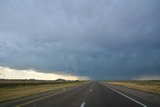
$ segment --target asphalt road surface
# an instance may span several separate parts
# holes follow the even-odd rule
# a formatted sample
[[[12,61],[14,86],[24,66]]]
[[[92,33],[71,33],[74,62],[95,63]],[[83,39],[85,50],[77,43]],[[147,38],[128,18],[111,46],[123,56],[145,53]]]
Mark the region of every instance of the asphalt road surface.
[[[4,107],[6,106],[10,107],[14,106],[21,107],[160,107],[159,103],[160,101],[158,96],[157,95],[156,100],[154,105],[154,100],[150,102],[150,100],[148,101],[142,98],[137,97],[133,95],[127,94],[127,91],[126,92],[122,91],[124,92],[120,91],[126,89],[119,89],[110,85],[101,83],[99,82],[94,81],[87,84],[77,87],[73,89],[67,90],[63,92],[60,92],[56,94],[49,94],[38,97],[32,98],[30,100],[24,101],[23,100],[18,102],[19,103],[12,103],[17,101],[17,100],[3,104],[0,105],[0,107]],[[135,93],[143,93],[141,92],[135,91],[137,92]],[[132,93],[133,92],[129,91],[128,92]]]

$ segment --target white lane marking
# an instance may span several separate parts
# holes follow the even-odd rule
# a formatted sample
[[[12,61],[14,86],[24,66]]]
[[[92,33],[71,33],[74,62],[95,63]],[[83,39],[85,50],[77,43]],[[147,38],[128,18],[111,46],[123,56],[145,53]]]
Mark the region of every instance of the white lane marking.
[[[86,102],[83,102],[80,106],[80,107],[84,107]]]
[[[89,90],[92,91],[92,89]]]
[[[21,107],[28,104],[42,100],[53,96],[56,95],[70,91],[82,86],[86,84],[84,84],[82,85],[73,87],[73,88],[66,90],[55,93],[49,95],[41,98],[30,101],[29,101],[25,103],[19,104],[15,107]]]
[[[144,107],[148,107],[144,104],[143,104],[140,102],[124,94],[110,87],[105,85],[107,87],[112,90],[125,97],[139,104]]]

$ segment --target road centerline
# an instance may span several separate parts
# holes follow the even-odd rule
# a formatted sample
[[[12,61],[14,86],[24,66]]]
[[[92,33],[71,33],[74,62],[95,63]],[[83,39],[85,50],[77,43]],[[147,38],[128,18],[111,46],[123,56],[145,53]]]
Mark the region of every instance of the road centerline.
[[[92,91],[92,89],[89,90]]]
[[[83,102],[80,106],[80,107],[84,107],[86,103],[87,102]]]

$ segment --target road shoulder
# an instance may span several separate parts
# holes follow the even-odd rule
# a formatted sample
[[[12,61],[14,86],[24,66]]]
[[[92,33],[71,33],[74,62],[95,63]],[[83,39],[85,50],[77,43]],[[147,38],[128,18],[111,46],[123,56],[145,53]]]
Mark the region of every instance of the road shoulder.
[[[0,107],[9,107],[7,106],[12,107],[14,107],[21,104],[35,100],[37,100],[37,99],[52,95],[62,93],[68,91],[73,90],[77,88],[87,84],[86,82],[85,84],[83,84],[76,86],[70,87],[63,89],[59,90],[61,89],[57,90],[55,90],[42,93],[36,94],[37,95],[28,96],[21,98],[9,101],[1,103],[0,102]]]
[[[113,85],[110,84],[105,82],[101,82],[103,85],[108,86],[126,95],[131,97],[132,98],[137,100],[145,104],[150,107],[160,107],[160,96],[156,95],[146,92],[133,89],[130,89],[125,87]]]

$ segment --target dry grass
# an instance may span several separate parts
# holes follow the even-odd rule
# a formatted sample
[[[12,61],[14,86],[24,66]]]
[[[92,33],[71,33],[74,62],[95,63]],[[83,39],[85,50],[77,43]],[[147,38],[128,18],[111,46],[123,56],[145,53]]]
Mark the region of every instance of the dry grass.
[[[160,81],[115,81],[111,82],[107,82],[114,85],[116,85],[123,86],[129,88],[140,90],[149,92],[153,93],[158,94],[160,95]]]
[[[44,92],[57,90],[70,87],[76,86],[85,83],[83,82],[73,82],[69,83],[66,83],[56,84],[36,85],[24,86],[14,87],[10,87],[0,88],[0,102],[2,102],[15,99],[20,98],[26,96],[28,96]]]

